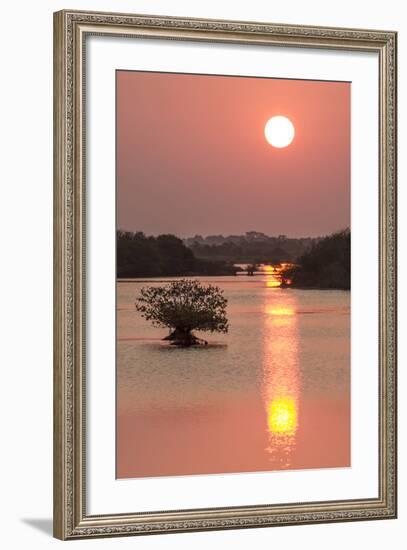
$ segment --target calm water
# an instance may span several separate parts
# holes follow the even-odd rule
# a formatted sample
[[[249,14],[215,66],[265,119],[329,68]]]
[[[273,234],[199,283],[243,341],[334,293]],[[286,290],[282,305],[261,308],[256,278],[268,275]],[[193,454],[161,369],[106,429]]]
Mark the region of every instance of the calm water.
[[[273,278],[265,274],[254,277],[215,277],[199,278],[204,282],[216,284],[223,289],[228,300],[227,313],[230,326],[228,335],[196,333],[209,341],[209,346],[183,349],[172,347],[161,340],[169,331],[154,328],[137,313],[134,302],[142,286],[163,283],[155,280],[117,283],[117,478],[350,466],[350,292],[300,290],[273,288]]]

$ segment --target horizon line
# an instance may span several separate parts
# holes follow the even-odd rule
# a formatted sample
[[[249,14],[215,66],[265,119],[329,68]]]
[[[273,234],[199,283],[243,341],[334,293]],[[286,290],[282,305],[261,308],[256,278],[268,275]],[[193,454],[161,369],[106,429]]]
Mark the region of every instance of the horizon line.
[[[164,235],[172,235],[182,240],[191,239],[198,237],[205,239],[209,237],[220,237],[224,238],[235,237],[245,237],[251,233],[256,233],[260,235],[263,235],[268,238],[276,238],[283,237],[287,239],[317,239],[347,231],[351,232],[350,226],[346,226],[325,234],[311,235],[294,236],[282,233],[270,235],[261,231],[253,230],[246,231],[240,234],[235,233],[227,234],[220,233],[202,234],[196,233],[193,235],[182,236],[173,232],[166,232],[152,233],[148,234],[144,231],[139,229],[135,230],[132,229],[116,228],[116,232],[123,231],[121,232],[135,233],[142,233],[147,237],[156,237]]]

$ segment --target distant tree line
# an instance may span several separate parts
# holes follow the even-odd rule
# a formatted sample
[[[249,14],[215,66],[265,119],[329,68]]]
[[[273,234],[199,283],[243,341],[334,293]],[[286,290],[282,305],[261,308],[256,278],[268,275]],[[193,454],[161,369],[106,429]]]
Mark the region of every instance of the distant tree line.
[[[246,242],[237,243],[225,241],[218,244],[199,244],[195,241],[188,246],[179,238],[169,233],[155,237],[146,235],[142,232],[129,232],[118,230],[117,235],[117,278],[188,276],[200,275],[208,276],[234,275],[240,270],[234,264],[247,263],[253,266],[260,263],[278,264],[292,261],[295,265],[282,273],[282,281],[290,281],[290,286],[303,288],[350,289],[350,245],[351,239],[350,230],[346,229],[323,238],[297,239],[277,238],[282,244],[276,248],[271,248],[267,238],[246,239]],[[286,244],[290,241],[299,241],[294,245],[295,253]],[[302,246],[303,252],[298,254]]]
[[[284,235],[280,235],[277,237],[271,237],[259,232],[251,231],[243,235],[231,235],[226,237],[222,235],[213,235],[205,237],[198,235],[184,240],[184,242],[193,252],[196,258],[221,260],[236,263],[268,263],[275,264],[283,262],[294,262],[314,244],[319,238],[290,238]]]
[[[284,273],[284,278],[291,280],[291,286],[303,288],[336,289],[349,290],[351,283],[351,237],[350,230],[346,229],[335,233],[320,240],[298,259],[297,264],[292,268]]]
[[[211,275],[234,275],[238,269],[229,262],[200,259],[195,256],[193,251],[184,244],[182,240],[173,235],[167,234],[155,237],[146,235],[142,232],[129,232],[118,230],[117,235],[117,278],[174,276]]]

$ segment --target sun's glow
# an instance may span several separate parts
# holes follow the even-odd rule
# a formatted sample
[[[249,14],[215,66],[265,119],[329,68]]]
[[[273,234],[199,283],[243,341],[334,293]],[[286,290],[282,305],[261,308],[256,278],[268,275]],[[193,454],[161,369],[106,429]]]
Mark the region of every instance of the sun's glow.
[[[270,265],[265,265],[263,268],[264,272],[269,273],[273,273],[275,269],[274,266]]]
[[[274,116],[268,120],[265,126],[264,131],[267,142],[274,147],[278,148],[282,148],[286,147],[291,144],[294,138],[295,134],[295,129],[290,119],[284,116]]]

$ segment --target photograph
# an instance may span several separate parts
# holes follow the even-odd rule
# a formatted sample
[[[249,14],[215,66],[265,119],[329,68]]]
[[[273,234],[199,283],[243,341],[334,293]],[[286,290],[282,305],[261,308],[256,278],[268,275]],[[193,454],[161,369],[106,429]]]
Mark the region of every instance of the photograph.
[[[128,70],[116,71],[116,479],[279,471],[351,467],[351,94],[352,82]]]

